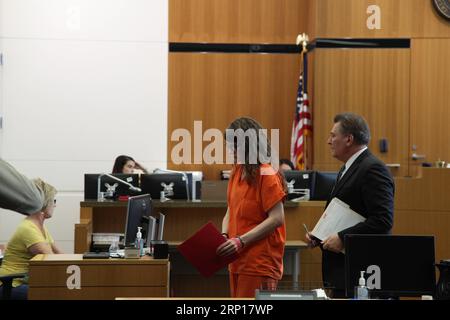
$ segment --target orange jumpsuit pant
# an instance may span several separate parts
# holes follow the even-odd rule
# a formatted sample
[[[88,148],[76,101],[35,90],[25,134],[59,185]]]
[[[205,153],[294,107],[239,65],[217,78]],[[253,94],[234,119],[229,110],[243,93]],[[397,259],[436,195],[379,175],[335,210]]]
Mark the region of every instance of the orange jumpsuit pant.
[[[240,298],[254,298],[256,289],[272,290],[276,290],[277,285],[279,281],[272,278],[263,276],[254,276],[238,274],[234,273],[230,273],[230,285],[231,297]]]

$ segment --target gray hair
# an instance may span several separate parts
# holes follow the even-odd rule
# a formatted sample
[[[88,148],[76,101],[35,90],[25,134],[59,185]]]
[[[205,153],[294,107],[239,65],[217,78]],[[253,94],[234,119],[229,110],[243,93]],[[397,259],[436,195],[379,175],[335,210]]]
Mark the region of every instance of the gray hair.
[[[368,124],[362,116],[352,113],[342,113],[336,115],[334,119],[334,123],[340,123],[340,133],[347,135],[352,135],[356,144],[359,145],[367,145],[369,142],[371,137],[370,134],[370,130]]]

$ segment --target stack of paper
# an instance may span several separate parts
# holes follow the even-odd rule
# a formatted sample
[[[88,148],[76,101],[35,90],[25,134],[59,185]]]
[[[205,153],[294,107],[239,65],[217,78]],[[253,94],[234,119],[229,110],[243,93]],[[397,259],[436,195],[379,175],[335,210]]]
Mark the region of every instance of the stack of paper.
[[[320,219],[310,234],[322,241],[330,236],[355,225],[361,222],[365,221],[365,218],[351,209],[346,203],[334,197],[322,215]]]

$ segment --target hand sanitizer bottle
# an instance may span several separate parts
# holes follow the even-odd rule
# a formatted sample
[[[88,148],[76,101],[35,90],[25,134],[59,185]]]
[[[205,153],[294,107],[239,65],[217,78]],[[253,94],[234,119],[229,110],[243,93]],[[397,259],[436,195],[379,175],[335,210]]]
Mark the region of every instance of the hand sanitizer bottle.
[[[136,247],[137,249],[138,247],[140,256],[143,256],[144,254],[142,234],[141,231],[142,227],[138,227],[138,231],[136,235],[135,245],[135,249]]]
[[[365,271],[361,271],[361,276],[359,279],[359,284],[356,288],[355,286],[355,299],[360,300],[368,300],[369,298],[369,290],[367,286],[366,287],[366,282],[364,276]]]

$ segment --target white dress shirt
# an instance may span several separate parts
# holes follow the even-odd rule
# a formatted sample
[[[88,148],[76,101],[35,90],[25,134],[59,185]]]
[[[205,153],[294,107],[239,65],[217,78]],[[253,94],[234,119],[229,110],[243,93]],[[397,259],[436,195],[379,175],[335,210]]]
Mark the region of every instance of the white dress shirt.
[[[354,161],[369,147],[365,146],[363,148],[355,153],[349,158],[345,164],[345,169],[342,174],[340,178],[341,180],[350,167],[354,162]]]

